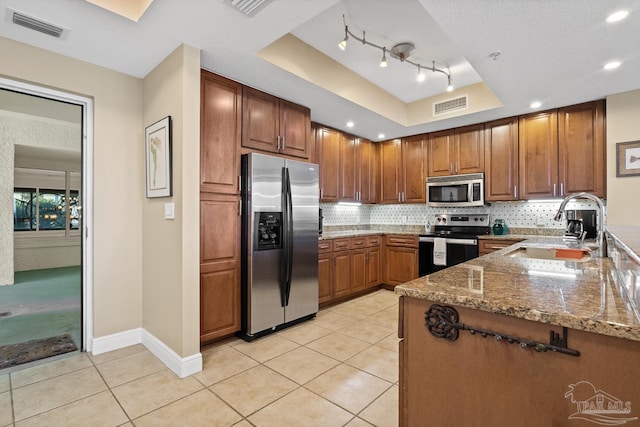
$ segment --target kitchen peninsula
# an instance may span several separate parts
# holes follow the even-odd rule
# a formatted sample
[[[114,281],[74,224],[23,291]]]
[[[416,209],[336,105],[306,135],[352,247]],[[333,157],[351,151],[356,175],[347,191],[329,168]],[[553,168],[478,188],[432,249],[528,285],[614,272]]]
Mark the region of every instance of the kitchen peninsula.
[[[640,321],[638,314],[639,292],[636,278],[640,275],[639,248],[638,229],[608,227],[609,258],[553,259],[527,254],[526,246],[548,247],[565,245],[560,237],[538,237],[521,242],[487,255],[395,287],[400,296],[400,426],[436,426],[507,425],[530,426],[615,424],[638,425],[640,414]]]

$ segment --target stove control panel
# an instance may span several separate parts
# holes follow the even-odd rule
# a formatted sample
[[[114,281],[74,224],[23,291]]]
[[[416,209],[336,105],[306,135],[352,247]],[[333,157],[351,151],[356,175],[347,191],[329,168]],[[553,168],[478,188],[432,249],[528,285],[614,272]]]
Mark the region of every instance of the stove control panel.
[[[470,227],[484,227],[488,226],[489,222],[489,214],[468,214],[464,215],[452,214],[440,214],[435,216],[435,224],[438,225],[461,226]]]

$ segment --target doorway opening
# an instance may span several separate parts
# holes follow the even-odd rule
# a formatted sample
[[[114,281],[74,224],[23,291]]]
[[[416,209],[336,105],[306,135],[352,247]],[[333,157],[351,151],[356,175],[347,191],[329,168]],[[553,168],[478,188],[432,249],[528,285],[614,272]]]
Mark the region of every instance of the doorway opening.
[[[0,137],[0,150],[7,154],[0,157],[0,173],[7,178],[0,186],[0,196],[13,195],[11,206],[0,206],[0,217],[14,220],[0,227],[0,253],[8,254],[0,270],[0,372],[15,370],[78,351],[91,350],[92,330],[92,232],[92,157],[93,101],[88,98],[20,82],[0,78],[0,123],[4,133]]]

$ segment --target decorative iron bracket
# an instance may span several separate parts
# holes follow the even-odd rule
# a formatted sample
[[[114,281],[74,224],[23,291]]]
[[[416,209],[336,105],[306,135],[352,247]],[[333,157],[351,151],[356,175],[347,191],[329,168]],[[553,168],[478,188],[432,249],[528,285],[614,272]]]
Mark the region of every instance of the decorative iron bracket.
[[[532,349],[538,352],[552,351],[578,357],[581,353],[577,350],[568,348],[568,329],[564,327],[561,335],[551,330],[549,344],[497,332],[480,328],[475,328],[459,322],[459,313],[452,307],[433,304],[425,314],[425,323],[428,330],[434,337],[446,339],[450,341],[454,341],[458,339],[460,330],[467,330],[473,335],[479,334],[484,338],[490,336],[495,337],[496,341],[501,342],[505,341],[510,344],[518,343],[522,349]]]

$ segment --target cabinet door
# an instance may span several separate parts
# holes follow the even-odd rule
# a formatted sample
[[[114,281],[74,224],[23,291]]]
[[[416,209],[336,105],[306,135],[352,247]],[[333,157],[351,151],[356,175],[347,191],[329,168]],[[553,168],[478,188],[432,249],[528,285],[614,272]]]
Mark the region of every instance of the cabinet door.
[[[279,99],[273,96],[257,90],[245,86],[243,89],[243,95],[242,146],[245,147],[270,152],[277,152],[279,139]]]
[[[343,135],[340,145],[339,166],[339,195],[338,199],[341,201],[356,201],[357,194],[356,183],[357,172],[356,167],[357,142],[357,138],[350,135]]]
[[[400,194],[402,150],[401,140],[396,140],[388,141],[381,143],[380,154],[380,176],[381,184],[380,203],[400,203]]]
[[[381,276],[380,272],[381,268],[381,256],[380,248],[368,248],[367,271],[367,287],[375,287],[381,283]]]
[[[458,174],[479,173],[484,171],[484,124],[479,124],[455,129],[454,134],[455,150],[454,173]]]
[[[351,292],[355,292],[360,291],[366,289],[367,281],[366,275],[367,271],[367,251],[363,249],[357,250],[352,250],[350,255],[351,259]]]
[[[233,194],[239,194],[240,156],[242,85],[204,70],[201,71],[201,102],[200,191],[207,192]]]
[[[200,304],[201,342],[209,341],[238,331],[240,327],[240,230],[239,196],[215,195],[201,192],[200,213]]]
[[[310,132],[311,127],[310,122],[310,109],[284,100],[280,100],[280,132],[281,140],[280,153],[287,155],[308,159],[309,158]]]
[[[333,253],[333,292],[334,298],[338,298],[346,296],[350,293],[351,268],[350,251],[343,251],[345,252]]]
[[[453,161],[454,155],[453,130],[447,130],[429,134],[428,139],[428,152],[427,156],[428,166],[428,177],[453,175]]]
[[[485,201],[510,201],[517,200],[518,172],[518,118],[510,118],[491,122],[485,124]]]
[[[606,194],[605,138],[604,101],[596,101],[559,109],[558,116],[559,176],[560,196],[581,192],[589,192],[604,198]]]
[[[333,296],[331,279],[332,263],[331,254],[330,253],[326,254],[320,254],[318,258],[318,275],[319,297],[319,304],[324,303],[332,300]]]
[[[320,177],[321,193],[320,202],[338,202],[339,165],[340,151],[340,142],[341,136],[338,131],[331,129],[319,128],[317,131],[318,156],[320,171]]]
[[[385,283],[392,285],[398,285],[414,279],[418,277],[418,249],[412,248],[387,246],[385,257],[385,270],[387,274],[385,281]]]
[[[557,111],[550,111],[521,116],[519,120],[519,167],[520,199],[533,199],[554,197],[559,195],[558,182],[558,154]]]
[[[402,169],[403,183],[401,201],[407,203],[426,203],[426,197],[425,162],[425,154],[423,136],[419,135],[404,139],[402,146],[402,153],[403,165]]]
[[[375,166],[377,158],[374,144],[370,140],[358,139],[358,151],[357,158],[358,162],[357,173],[358,177],[357,182],[357,188],[359,189],[358,200],[363,203],[375,203],[377,199],[375,190],[376,186],[375,172],[376,170]]]

